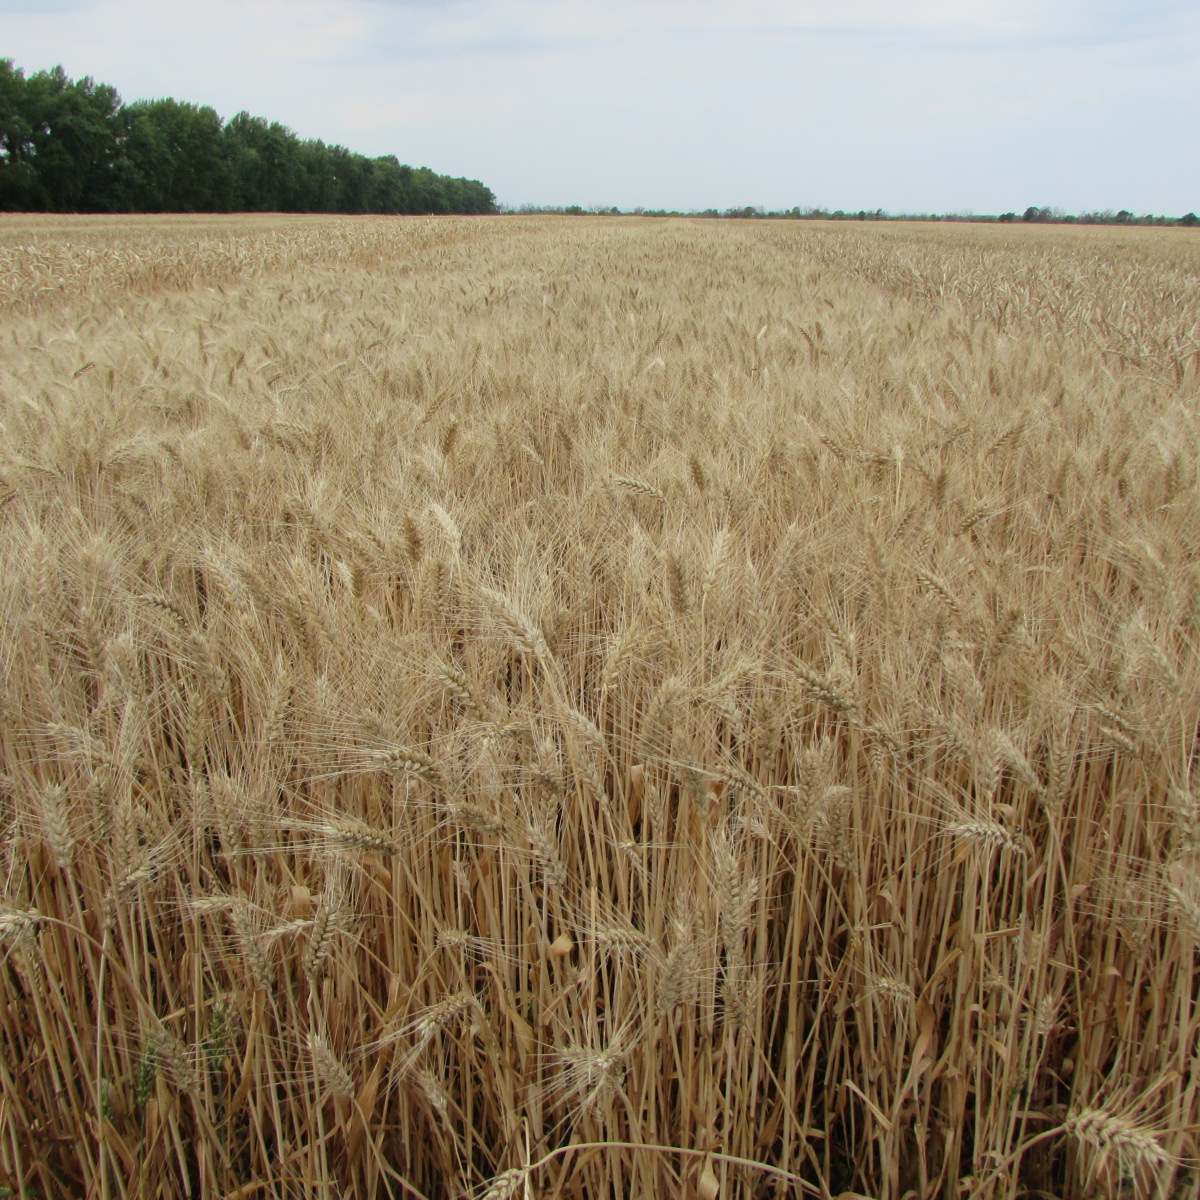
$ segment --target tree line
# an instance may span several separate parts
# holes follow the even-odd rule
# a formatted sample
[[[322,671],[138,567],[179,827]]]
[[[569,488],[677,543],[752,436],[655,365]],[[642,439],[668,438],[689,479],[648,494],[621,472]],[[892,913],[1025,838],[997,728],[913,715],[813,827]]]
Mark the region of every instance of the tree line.
[[[1189,212],[1178,218],[1149,214],[1138,216],[1131,211],[1124,209],[1114,212],[1110,210],[1086,211],[1077,215],[1069,214],[1060,209],[1047,206],[1029,206],[1019,218],[1015,212],[1002,213],[996,220],[1004,222],[1046,223],[1110,224],[1125,225],[1179,225],[1194,227],[1200,220],[1194,212]]]
[[[1062,209],[1030,207],[1021,215],[1011,211],[997,215],[966,213],[890,213],[881,209],[850,211],[798,206],[780,210],[769,210],[759,206],[744,206],[724,209],[676,210],[636,207],[628,210],[602,205],[543,206],[528,204],[500,211],[525,214],[594,215],[634,215],[656,217],[689,217],[739,219],[757,219],[891,221],[1002,223],[1019,222],[1038,223],[1144,225],[1196,227],[1200,220],[1193,211],[1179,217],[1148,214],[1138,216],[1128,210],[1086,212],[1076,215],[1065,213]]]
[[[437,174],[428,168],[404,165],[394,156],[369,157],[314,139],[302,139],[284,125],[242,112],[226,122],[210,107],[165,98],[124,104],[115,88],[88,77],[72,81],[60,67],[26,76],[10,59],[0,59],[0,211],[83,212],[298,212],[407,214],[494,212],[497,208],[493,192],[479,181]]]

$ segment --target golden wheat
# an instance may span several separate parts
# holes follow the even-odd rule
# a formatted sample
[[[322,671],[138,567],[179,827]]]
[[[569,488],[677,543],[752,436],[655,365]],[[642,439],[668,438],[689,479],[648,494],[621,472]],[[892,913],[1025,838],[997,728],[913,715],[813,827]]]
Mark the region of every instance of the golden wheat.
[[[1197,736],[1200,723],[1199,242],[1187,231],[615,219],[20,218],[0,231],[0,1190],[45,1197],[687,1196],[1090,1197],[1098,1186],[1181,1195],[1199,1155]]]

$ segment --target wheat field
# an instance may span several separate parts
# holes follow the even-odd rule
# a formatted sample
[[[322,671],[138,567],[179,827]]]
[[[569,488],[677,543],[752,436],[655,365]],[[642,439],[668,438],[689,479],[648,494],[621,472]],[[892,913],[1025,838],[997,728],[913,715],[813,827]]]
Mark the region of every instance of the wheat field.
[[[1200,1098],[1199,558],[1200,240],[1189,231],[583,218],[261,218],[4,218],[0,241],[0,1195],[41,1198],[801,1197],[1196,1197]]]

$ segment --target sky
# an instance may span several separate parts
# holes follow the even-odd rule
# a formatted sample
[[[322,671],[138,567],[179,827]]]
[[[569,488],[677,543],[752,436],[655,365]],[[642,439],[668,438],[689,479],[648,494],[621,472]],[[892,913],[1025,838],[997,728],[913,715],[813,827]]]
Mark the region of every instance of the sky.
[[[351,149],[484,181],[502,203],[696,209],[738,207],[997,213],[1038,204],[1076,213],[1104,209],[1176,214],[1200,210],[1200,1],[1189,0],[338,0],[0,0],[0,53],[28,72],[54,66],[114,85],[126,101],[167,96],[212,106],[225,118],[244,110]]]

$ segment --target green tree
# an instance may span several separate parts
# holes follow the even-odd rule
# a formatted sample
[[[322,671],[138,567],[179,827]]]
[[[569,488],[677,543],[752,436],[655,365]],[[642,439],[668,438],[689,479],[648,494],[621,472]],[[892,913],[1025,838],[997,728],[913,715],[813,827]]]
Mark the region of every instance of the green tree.
[[[395,156],[382,156],[369,161],[369,179],[365,205],[368,211],[386,214],[399,214],[409,211],[411,200],[411,169],[402,165]]]
[[[341,146],[330,147],[331,161],[336,200],[333,211],[352,214],[369,212],[374,173],[370,160],[361,155],[355,154]]]
[[[337,212],[336,191],[336,181],[334,177],[330,149],[321,140],[306,140],[300,143],[296,153],[296,189],[302,211],[313,212]]]
[[[114,88],[96,83],[90,77],[72,82],[60,66],[26,77],[5,59],[0,74],[0,158],[4,164],[0,184],[0,203],[7,209],[21,208],[42,211],[105,211],[117,206],[115,162],[118,154],[117,121],[120,99]]]
[[[36,150],[33,127],[27,96],[28,85],[23,72],[9,60],[0,60],[0,207],[9,211],[19,211],[36,207],[37,187],[37,171],[34,159]]]
[[[446,177],[440,176],[427,167],[416,168],[413,175],[414,206],[411,211],[427,214],[446,213],[452,211],[449,198],[445,191]]]
[[[224,153],[221,119],[213,109],[167,99],[134,103],[123,111],[124,130],[120,168],[128,207],[136,211],[185,212],[226,211],[230,208],[230,172]]]
[[[242,111],[224,125],[225,156],[230,167],[232,205],[235,210],[252,211],[300,211],[303,194],[302,150],[299,138],[288,127]]]
[[[427,168],[412,168],[391,155],[372,159],[317,140],[302,141],[286,126],[241,112],[226,124],[212,108],[168,99],[142,101],[123,107],[115,89],[86,78],[72,82],[59,67],[27,76],[9,60],[0,58],[0,209],[10,211],[269,211],[414,213],[495,212],[495,195],[479,181],[442,176]]]

